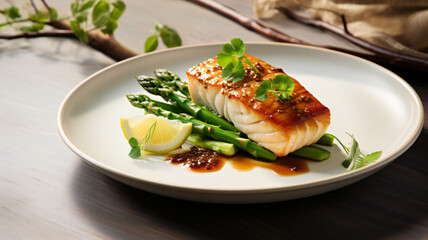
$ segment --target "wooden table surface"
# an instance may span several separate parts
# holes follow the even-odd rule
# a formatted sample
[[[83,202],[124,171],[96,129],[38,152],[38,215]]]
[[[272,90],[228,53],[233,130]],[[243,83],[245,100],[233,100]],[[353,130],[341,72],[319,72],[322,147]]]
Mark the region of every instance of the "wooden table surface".
[[[428,123],[426,119],[421,135],[411,148],[383,170],[359,182],[332,192],[302,199],[265,204],[243,205],[229,205],[197,203],[163,197],[139,190],[116,181],[96,171],[86,164],[65,145],[58,135],[56,123],[57,113],[61,102],[72,88],[91,74],[115,62],[75,40],[55,38],[0,40],[0,109],[0,239],[374,239],[428,239]],[[123,44],[142,54],[144,41],[154,26],[150,19],[155,19],[174,28],[180,33],[184,45],[212,42],[224,42],[236,37],[249,41],[271,41],[219,15],[188,1],[168,0],[127,0],[127,9],[120,21],[116,36]],[[292,22],[284,17],[279,16],[265,23],[307,41],[356,48],[350,44],[330,34]],[[426,110],[428,106],[428,85],[427,76],[413,71],[392,69],[416,89]],[[222,2],[249,17],[254,17],[250,0],[229,1]],[[47,1],[62,14],[69,14],[69,1]],[[0,8],[8,4],[5,0]]]

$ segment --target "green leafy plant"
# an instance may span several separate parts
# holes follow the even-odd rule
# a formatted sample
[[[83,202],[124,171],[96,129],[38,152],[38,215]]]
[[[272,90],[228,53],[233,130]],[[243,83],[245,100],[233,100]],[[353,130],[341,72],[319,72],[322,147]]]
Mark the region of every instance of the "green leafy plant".
[[[262,101],[266,101],[268,98],[268,93],[272,93],[274,97],[275,97],[281,102],[285,101],[286,100],[290,100],[291,97],[290,97],[294,90],[295,85],[292,79],[288,75],[284,75],[280,74],[282,75],[277,75],[272,81],[270,80],[264,80],[257,89],[255,93],[255,99]]]
[[[231,40],[231,44],[227,43],[223,46],[221,52],[217,56],[217,61],[220,66],[223,67],[222,76],[225,81],[234,83],[243,80],[245,77],[245,69],[243,63],[245,63],[251,67],[257,74],[260,74],[258,70],[250,60],[244,55],[245,51],[245,45],[243,41],[239,38],[235,38]]]
[[[33,9],[24,16],[18,7],[13,5],[0,10],[0,21],[5,18],[5,22],[0,22],[0,28],[8,26],[14,28],[17,33],[11,34],[0,34],[0,39],[8,39],[44,37],[61,37],[76,38],[117,61],[125,59],[137,55],[137,53],[118,42],[113,35],[118,26],[118,21],[126,9],[126,6],[123,0],[74,0],[70,5],[71,15],[60,17],[55,9],[49,6],[45,0],[39,0],[44,7],[38,7],[34,0],[29,0]],[[166,47],[176,47],[182,44],[179,34],[169,26],[156,22],[156,27],[153,34],[147,38],[145,46],[145,52],[156,50],[158,44],[157,41],[159,35]],[[52,27],[46,30],[45,26]]]
[[[58,20],[58,15],[56,10],[46,5],[46,9],[40,11],[36,11],[23,19],[21,12],[16,6],[11,6],[7,8],[0,9],[0,14],[4,16],[6,20],[4,23],[0,23],[0,27],[10,26],[14,24],[22,24],[17,29],[23,33],[34,32],[38,32],[44,28],[47,23]],[[23,26],[21,26],[25,23],[30,23]]]
[[[87,43],[89,41],[88,32],[92,30],[99,29],[104,33],[109,35],[113,34],[118,25],[117,22],[125,10],[126,6],[124,2],[120,0],[117,0],[113,2],[109,2],[105,0],[81,0],[75,2],[71,4],[71,8],[73,20],[70,22],[70,26],[74,33],[80,41]],[[88,29],[88,17],[91,13],[92,25],[92,29]]]
[[[169,48],[180,46],[182,45],[182,41],[179,35],[176,30],[173,29],[168,26],[155,21],[156,25],[155,29],[153,30],[152,31],[152,35],[147,38],[144,45],[144,49],[146,53],[149,52],[156,50],[159,44],[158,39],[160,37],[164,45]]]

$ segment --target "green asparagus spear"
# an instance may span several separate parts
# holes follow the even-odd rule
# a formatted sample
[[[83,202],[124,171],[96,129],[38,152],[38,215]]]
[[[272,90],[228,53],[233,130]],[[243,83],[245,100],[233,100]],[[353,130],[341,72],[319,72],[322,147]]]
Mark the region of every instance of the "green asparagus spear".
[[[209,138],[205,138],[195,133],[191,133],[187,140],[190,143],[197,146],[207,149],[215,151],[223,155],[228,156],[232,156],[239,150],[233,144],[221,141],[214,140]]]
[[[187,82],[182,81],[180,77],[176,74],[168,70],[164,69],[155,69],[154,73],[157,79],[168,86],[172,89],[176,91],[179,91],[188,98],[191,99],[190,95]]]
[[[233,144],[220,141],[213,140],[208,138],[204,138],[194,133],[193,133],[188,137],[187,141],[194,145],[215,151],[219,153],[227,156],[231,156],[235,154],[238,150]],[[145,95],[133,95],[138,101],[142,102],[147,101],[151,101],[156,106],[169,111],[177,113],[182,113],[179,111],[177,111],[177,108],[167,103],[156,101],[151,99]]]
[[[202,121],[218,126],[223,129],[234,133],[242,136],[246,136],[233,126],[233,124],[215,114],[207,109],[200,106],[192,102],[185,97],[180,95],[175,92],[170,88],[158,80],[154,78],[143,75],[137,77],[137,80],[142,87],[147,91],[152,94],[159,95],[167,101],[178,108],[183,109],[185,112]]]
[[[163,109],[157,106],[151,101],[141,101],[142,98],[134,95],[126,95],[131,104],[136,107],[145,109],[145,110],[158,116],[162,116],[174,120],[178,120],[185,123],[192,123],[192,130],[193,132],[203,136],[210,137],[217,140],[222,141],[228,142],[234,144],[238,148],[246,151],[257,158],[261,158],[266,160],[273,161],[277,158],[275,154],[268,150],[260,146],[247,138],[239,137],[239,136],[228,131],[223,130],[217,126],[206,123],[199,120],[187,114],[177,114]]]
[[[328,146],[333,146],[333,143],[335,138],[332,134],[326,133],[315,143]]]
[[[181,113],[184,111],[179,111],[181,110],[172,105],[171,104],[149,99],[155,104],[159,107],[172,112],[177,113]],[[137,95],[138,98],[141,98],[142,101],[145,101],[148,97],[144,95]]]
[[[305,158],[317,161],[322,161],[330,157],[330,153],[329,151],[325,149],[314,145],[309,145],[311,146],[305,146],[299,149],[292,153],[290,154],[293,155]]]

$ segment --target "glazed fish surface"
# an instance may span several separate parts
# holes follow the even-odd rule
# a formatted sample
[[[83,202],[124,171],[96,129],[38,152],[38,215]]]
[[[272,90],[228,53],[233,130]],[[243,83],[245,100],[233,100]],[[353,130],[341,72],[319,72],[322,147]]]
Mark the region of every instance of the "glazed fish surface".
[[[326,131],[330,123],[330,110],[322,104],[297,81],[293,78],[295,87],[290,100],[280,101],[270,93],[267,101],[260,101],[254,98],[256,90],[264,80],[272,80],[276,75],[285,74],[282,69],[274,67],[255,57],[245,54],[248,59],[255,65],[259,72],[255,73],[252,68],[245,64],[245,78],[241,81],[232,84],[224,81],[221,75],[223,69],[217,63],[216,57],[207,60],[187,70],[190,94],[194,103],[208,107],[234,124],[236,128],[245,133],[252,140],[271,151],[279,157],[284,156],[302,147],[316,142]]]

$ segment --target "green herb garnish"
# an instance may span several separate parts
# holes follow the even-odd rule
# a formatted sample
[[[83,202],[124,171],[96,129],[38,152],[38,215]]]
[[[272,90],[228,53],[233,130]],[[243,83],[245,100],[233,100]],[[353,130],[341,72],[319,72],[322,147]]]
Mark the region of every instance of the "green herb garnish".
[[[289,76],[280,74],[282,75],[277,75],[272,81],[270,80],[264,80],[257,89],[255,93],[255,97],[254,98],[261,101],[266,101],[268,98],[268,93],[271,92],[275,98],[276,97],[281,103],[285,100],[290,100],[291,97],[290,97],[294,90],[295,85],[293,81]]]
[[[139,146],[138,141],[136,138],[132,137],[133,138],[130,138],[128,142],[131,147],[131,150],[128,155],[132,158],[134,158],[136,159],[141,157],[141,151]]]
[[[137,139],[133,137],[130,138],[128,142],[131,147],[131,150],[129,154],[128,155],[132,158],[137,159],[141,157],[142,156],[141,152],[144,152],[145,146],[147,142],[151,139],[154,134],[154,132],[156,128],[156,123],[158,122],[154,122],[150,127],[147,133],[144,141],[142,145],[140,146]]]
[[[226,43],[223,47],[221,51],[217,56],[217,61],[220,66],[223,67],[222,76],[225,81],[234,83],[243,80],[245,77],[245,69],[242,63],[245,63],[251,67],[257,74],[260,74],[258,70],[248,58],[244,55],[245,51],[245,45],[242,40],[238,38],[231,39],[231,43]]]
[[[348,169],[346,170],[349,171],[357,169],[365,166],[379,159],[383,151],[379,151],[371,153],[366,155],[361,152],[358,143],[352,134],[348,134],[352,139],[352,144],[350,148],[345,147],[335,136],[336,141],[337,139],[345,151],[348,155],[348,158],[344,161],[342,162],[342,166]]]

